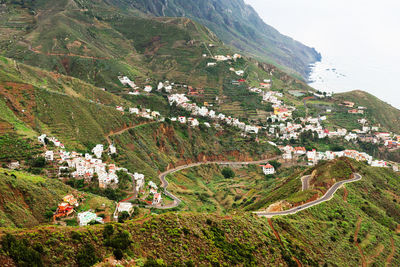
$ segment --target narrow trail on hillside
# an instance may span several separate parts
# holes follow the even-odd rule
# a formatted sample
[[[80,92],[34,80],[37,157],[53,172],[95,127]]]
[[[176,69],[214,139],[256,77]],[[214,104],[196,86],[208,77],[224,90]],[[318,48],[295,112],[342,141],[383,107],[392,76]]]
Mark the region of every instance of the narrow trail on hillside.
[[[365,256],[363,253],[362,249],[360,245],[357,240],[358,238],[358,234],[360,230],[362,219],[359,215],[358,220],[356,226],[355,234],[354,235],[354,239],[355,245],[358,249],[361,256],[362,263],[362,267],[367,267],[367,264]]]
[[[137,128],[137,127],[150,124],[156,123],[156,121],[151,121],[153,122],[147,122],[134,125],[125,127],[120,130],[119,130],[115,132],[111,131],[106,137],[108,144],[111,145],[112,143],[110,138],[111,136],[123,134],[125,132],[131,129]]]
[[[103,60],[107,60],[111,58],[105,57],[98,57],[79,55],[70,53],[66,54],[58,53],[47,53],[34,49],[30,44],[29,46],[29,50],[34,53],[49,56],[55,56],[72,57],[77,57],[86,59]]]
[[[269,225],[270,225],[271,228],[275,236],[281,245],[283,245],[280,237],[278,232],[277,232],[273,226],[272,221],[272,219],[270,218],[267,219]]]
[[[385,266],[391,266],[391,262],[393,259],[395,255],[395,248],[396,250],[394,240],[395,239],[391,238],[391,252],[388,256],[386,260]]]
[[[271,228],[275,236],[281,245],[283,248],[284,246],[282,242],[279,234],[276,230],[273,225],[272,220],[273,219],[269,218],[267,220],[269,225]],[[292,256],[295,261],[296,262],[298,267],[302,267],[302,265],[300,261],[300,260],[293,256]]]
[[[343,187],[344,193],[343,197],[343,201],[346,202],[347,202],[348,192],[347,188],[344,186]]]

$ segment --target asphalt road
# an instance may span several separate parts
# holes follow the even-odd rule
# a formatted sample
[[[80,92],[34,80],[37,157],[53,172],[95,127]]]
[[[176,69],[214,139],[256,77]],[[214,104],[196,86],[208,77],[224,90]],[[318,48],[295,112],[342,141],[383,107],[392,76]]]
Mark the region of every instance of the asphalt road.
[[[305,175],[307,176],[303,176],[301,179],[302,183],[302,191],[308,190],[309,188],[309,184],[310,178],[313,176],[309,175]]]
[[[161,181],[161,185],[164,189],[165,194],[170,197],[174,200],[174,202],[168,205],[162,206],[155,206],[155,208],[162,209],[169,209],[177,207],[181,202],[181,200],[168,191],[167,188],[169,184],[166,180],[165,178],[170,174],[178,171],[197,166],[204,165],[216,164],[221,165],[242,165],[261,164],[265,163],[271,160],[275,160],[280,158],[280,156],[277,156],[272,158],[256,161],[234,162],[225,161],[207,162],[201,162],[180,166],[162,173],[158,176]]]
[[[358,181],[362,179],[361,175],[357,173],[355,173],[353,179],[346,180],[335,183],[325,194],[324,196],[319,199],[299,206],[285,211],[277,212],[252,212],[258,216],[270,218],[274,216],[281,215],[287,215],[294,214],[300,211],[307,209],[311,207],[322,203],[331,199],[338,189],[344,184]]]

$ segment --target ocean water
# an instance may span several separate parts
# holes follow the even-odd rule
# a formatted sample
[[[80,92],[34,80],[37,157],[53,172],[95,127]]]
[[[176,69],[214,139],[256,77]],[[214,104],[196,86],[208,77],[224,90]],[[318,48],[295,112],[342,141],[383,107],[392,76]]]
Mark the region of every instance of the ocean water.
[[[255,9],[266,23],[274,27],[279,31],[309,46],[313,47],[322,54],[322,62],[316,63],[310,76],[311,86],[317,89],[325,91],[342,92],[353,90],[363,90],[372,94],[395,107],[400,108],[400,0],[383,0],[379,1],[371,0],[278,0],[244,0]]]
[[[318,90],[323,91],[340,93],[355,90],[361,90],[366,91],[372,94],[395,107],[400,108],[400,90],[399,81],[400,75],[398,67],[390,62],[371,62],[370,59],[362,59],[356,60],[351,54],[344,57],[351,60],[341,60],[342,57],[329,58],[323,55],[322,61],[311,65],[312,70],[308,82],[310,86]]]

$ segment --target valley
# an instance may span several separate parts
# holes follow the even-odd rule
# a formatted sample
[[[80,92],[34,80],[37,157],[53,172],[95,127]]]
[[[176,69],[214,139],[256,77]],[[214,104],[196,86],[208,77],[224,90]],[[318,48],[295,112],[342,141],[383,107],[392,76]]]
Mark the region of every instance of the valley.
[[[206,1],[197,7],[195,3],[178,1],[100,0],[41,0],[19,1],[0,0],[0,266],[396,266],[400,265],[400,172],[400,111],[362,90],[336,94],[318,91],[308,86],[302,78],[307,72],[305,66],[319,58],[316,51],[280,34],[261,21],[242,0]],[[227,7],[240,13],[241,22],[234,23],[233,15],[223,12]],[[206,10],[216,16],[207,20]]]

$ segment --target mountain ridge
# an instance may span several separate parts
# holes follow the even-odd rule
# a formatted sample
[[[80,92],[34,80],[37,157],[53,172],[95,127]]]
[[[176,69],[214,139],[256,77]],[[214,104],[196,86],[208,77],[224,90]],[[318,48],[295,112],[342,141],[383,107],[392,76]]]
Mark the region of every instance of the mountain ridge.
[[[228,44],[265,61],[271,63],[271,60],[289,69],[294,70],[306,79],[309,73],[309,64],[320,60],[321,56],[314,48],[310,48],[291,38],[280,33],[274,28],[266,24],[259,16],[252,6],[247,4],[242,0],[224,0],[220,1],[210,0],[201,1],[201,3],[188,1],[172,0],[126,0],[123,1],[126,5],[135,7],[142,11],[156,16],[183,17],[187,17],[196,20],[209,28],[217,34],[221,40]]]

